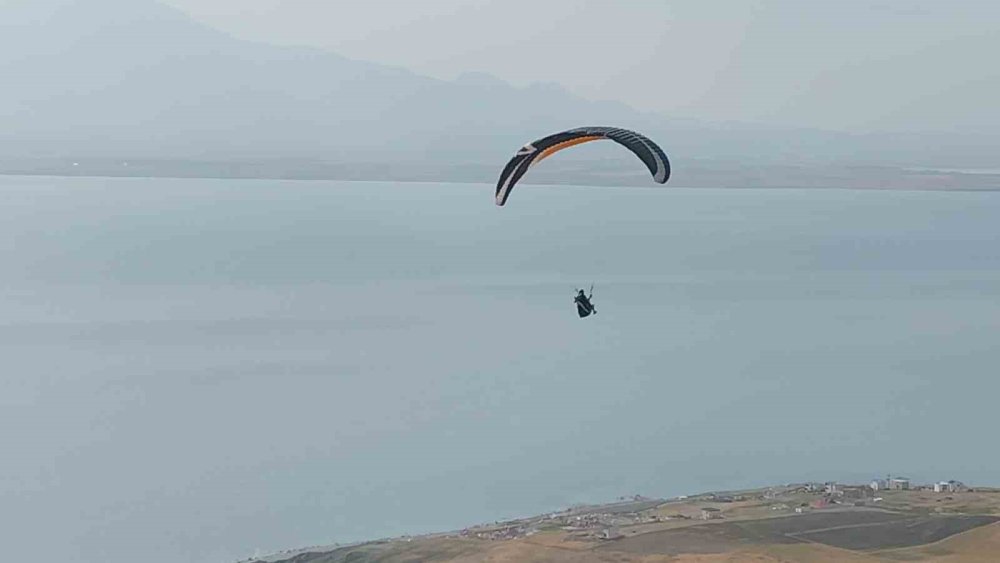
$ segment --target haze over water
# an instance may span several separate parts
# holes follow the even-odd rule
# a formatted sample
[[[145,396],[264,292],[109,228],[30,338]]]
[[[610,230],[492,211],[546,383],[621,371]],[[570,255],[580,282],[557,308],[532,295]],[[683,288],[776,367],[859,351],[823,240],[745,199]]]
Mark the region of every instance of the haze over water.
[[[989,417],[996,408],[1000,317],[1000,193],[586,188],[519,186],[504,209],[493,206],[491,185],[0,177],[0,473],[0,527],[8,532],[3,551],[11,560],[220,562],[282,548],[448,529],[633,494],[665,496],[808,479],[866,479],[889,472],[996,485],[1000,456]],[[580,321],[572,305],[573,289],[594,283],[598,316]]]

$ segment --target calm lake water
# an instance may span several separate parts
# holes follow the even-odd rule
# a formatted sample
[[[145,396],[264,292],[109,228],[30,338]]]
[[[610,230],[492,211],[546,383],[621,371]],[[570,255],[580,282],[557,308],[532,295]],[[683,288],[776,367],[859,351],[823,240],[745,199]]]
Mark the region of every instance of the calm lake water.
[[[1000,389],[1000,193],[585,188],[520,186],[504,209],[494,207],[491,185],[7,177],[0,179],[0,516],[4,554],[11,560],[222,563],[282,548],[441,530],[634,494],[665,496],[805,479],[867,479],[890,472],[918,478],[1000,484],[1000,457],[994,420]],[[581,321],[574,313],[573,289],[593,283],[598,316]]]

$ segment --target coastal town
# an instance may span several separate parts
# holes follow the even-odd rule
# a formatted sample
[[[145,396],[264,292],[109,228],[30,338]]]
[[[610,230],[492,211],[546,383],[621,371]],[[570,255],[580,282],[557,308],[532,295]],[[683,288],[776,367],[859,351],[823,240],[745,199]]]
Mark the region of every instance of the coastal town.
[[[848,540],[821,535],[827,530],[863,526],[869,529],[884,529],[884,535],[867,538],[872,547],[918,545],[928,538],[941,537],[1000,521],[1000,489],[969,486],[955,479],[918,483],[904,476],[885,475],[865,483],[821,482],[793,483],[751,490],[716,492],[660,500],[635,494],[604,505],[581,505],[533,517],[476,525],[452,532],[380,540],[364,544],[326,546],[291,550],[269,556],[246,559],[242,563],[276,563],[289,560],[310,561],[305,555],[346,550],[375,551],[413,544],[460,542],[465,547],[520,542],[541,546],[559,545],[591,549],[637,549],[629,542],[644,545],[657,539],[657,549],[671,550],[676,545],[690,545],[692,536],[729,523],[758,526],[761,538],[771,534],[786,540],[836,544]]]
[[[901,476],[887,476],[862,484],[847,484],[833,481],[792,484],[759,490],[728,493],[710,493],[689,497],[685,496],[669,500],[653,500],[637,495],[628,501],[592,507],[579,507],[529,519],[501,522],[467,528],[453,534],[458,537],[490,541],[505,541],[530,537],[540,532],[557,529],[567,533],[574,540],[614,540],[622,538],[631,531],[657,524],[673,524],[696,521],[717,520],[740,515],[740,508],[752,503],[764,503],[773,514],[801,514],[818,510],[875,507],[886,500],[883,494],[889,491],[908,491],[940,494],[975,491],[956,479],[923,484],[913,484],[909,478]],[[672,513],[667,507],[677,507]],[[735,508],[727,511],[726,506]]]

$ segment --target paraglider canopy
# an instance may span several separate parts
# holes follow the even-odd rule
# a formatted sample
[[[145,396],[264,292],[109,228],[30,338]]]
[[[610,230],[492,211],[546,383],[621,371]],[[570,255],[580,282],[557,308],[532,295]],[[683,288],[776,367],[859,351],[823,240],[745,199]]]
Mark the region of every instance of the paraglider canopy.
[[[668,158],[658,145],[643,135],[626,129],[607,127],[584,127],[553,134],[528,144],[521,148],[508,163],[501,173],[496,189],[496,204],[501,207],[505,204],[514,186],[524,175],[530,167],[557,152],[584,143],[599,140],[612,140],[632,151],[648,168],[655,182],[662,184],[668,181],[670,174],[670,166]]]

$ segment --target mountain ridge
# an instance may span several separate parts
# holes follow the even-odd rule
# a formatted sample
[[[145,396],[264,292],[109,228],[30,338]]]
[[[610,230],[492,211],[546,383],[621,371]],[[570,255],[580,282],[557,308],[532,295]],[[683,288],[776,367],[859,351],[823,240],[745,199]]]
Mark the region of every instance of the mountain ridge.
[[[197,160],[316,159],[332,162],[418,161],[448,169],[463,161],[480,165],[505,159],[520,145],[550,131],[585,125],[612,125],[637,129],[660,141],[672,158],[735,161],[750,165],[847,162],[898,166],[909,165],[984,167],[995,165],[994,137],[950,133],[865,135],[802,128],[794,129],[739,123],[713,123],[643,112],[616,101],[592,101],[575,96],[560,86],[542,83],[518,88],[486,73],[468,72],[450,81],[423,76],[406,69],[353,60],[318,48],[277,46],[238,39],[197,22],[179,10],[151,0],[50,0],[40,3],[0,4],[0,13],[10,10],[0,21],[0,73],[9,79],[0,93],[0,158],[8,161],[30,159],[162,159]],[[588,149],[580,157],[624,158],[612,149]]]

